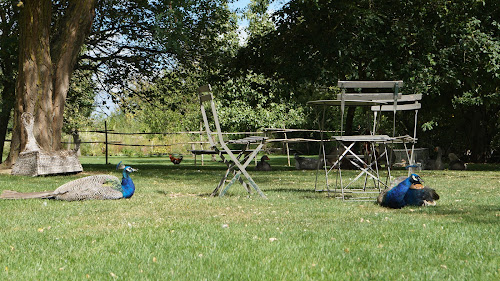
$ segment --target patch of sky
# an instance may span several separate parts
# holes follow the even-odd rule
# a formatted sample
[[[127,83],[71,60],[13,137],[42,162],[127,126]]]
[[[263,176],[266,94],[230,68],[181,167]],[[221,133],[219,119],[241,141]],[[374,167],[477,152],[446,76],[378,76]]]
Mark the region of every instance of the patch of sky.
[[[238,30],[240,42],[240,45],[245,45],[248,35],[246,30],[249,24],[247,19],[243,17],[243,15],[251,0],[235,0],[229,3],[229,8],[234,11],[238,14],[238,22],[239,26]],[[268,14],[272,14],[274,11],[278,10],[291,0],[275,0],[270,3],[268,10]]]

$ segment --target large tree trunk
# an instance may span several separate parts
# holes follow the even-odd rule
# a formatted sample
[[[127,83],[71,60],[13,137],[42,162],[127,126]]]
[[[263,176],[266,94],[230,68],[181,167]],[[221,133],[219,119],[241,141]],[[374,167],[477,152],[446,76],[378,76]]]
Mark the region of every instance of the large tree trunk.
[[[22,113],[27,112],[32,113],[35,118],[34,135],[41,148],[47,151],[56,151],[62,149],[61,140],[64,107],[71,76],[81,48],[90,31],[95,13],[96,0],[79,0],[69,1],[62,18],[55,23],[51,23],[52,15],[52,2],[48,0],[26,0],[22,9],[19,22],[20,28],[19,53],[19,71],[16,86],[16,96],[13,133],[10,152],[5,165],[12,166],[15,162],[20,152],[24,149],[26,142],[26,135],[20,117]]]
[[[345,131],[344,135],[352,135],[354,131],[353,127],[353,123],[355,114],[356,107],[354,106],[349,106],[347,110],[346,118]]]

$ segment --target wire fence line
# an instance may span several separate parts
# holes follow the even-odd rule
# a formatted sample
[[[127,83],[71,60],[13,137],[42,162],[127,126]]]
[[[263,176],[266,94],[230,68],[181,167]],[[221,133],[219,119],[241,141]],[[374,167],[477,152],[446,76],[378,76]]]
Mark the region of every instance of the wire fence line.
[[[108,156],[110,155],[109,146],[134,147],[145,147],[154,148],[190,145],[192,150],[186,149],[188,151],[196,150],[195,146],[199,145],[203,150],[203,146],[210,143],[207,139],[207,132],[202,130],[196,131],[161,132],[117,132],[112,129],[107,130],[107,122],[104,120],[104,129],[88,130],[78,131],[78,134],[84,133],[97,134],[102,134],[103,136],[101,141],[97,140],[93,141],[88,140],[68,141],[62,141],[61,143],[68,146],[79,144],[87,144],[104,145],[100,149],[106,157],[106,162],[108,162]],[[119,136],[146,136],[161,135],[165,136],[172,135],[198,135],[200,140],[198,141],[181,141],[171,142],[165,141],[164,143],[152,144],[143,144],[127,141],[122,141],[110,140],[110,135]],[[293,142],[293,139],[287,139],[287,134],[298,132],[307,133],[316,133],[335,132],[333,131],[327,131],[304,129],[267,128],[264,128],[263,131],[253,132],[223,132],[222,135],[262,135],[269,136],[272,134],[284,134],[285,138],[283,139],[275,139],[275,141],[286,143],[288,151],[288,142]],[[213,136],[217,133],[211,132]],[[11,140],[4,140],[7,142],[11,142]],[[162,152],[161,154],[166,154]]]
[[[146,132],[132,133],[114,132],[114,130],[90,130],[88,131],[80,131],[78,132],[85,133],[103,133],[119,135],[164,135],[185,134],[204,134],[207,132],[203,131],[197,131],[165,132]],[[228,135],[235,135],[256,134],[264,134],[264,132],[227,132],[221,134]]]
[[[104,134],[106,139],[106,135],[170,135],[189,134],[193,134],[204,135],[207,133],[204,131],[164,132],[135,132],[137,133],[114,132],[114,130],[88,130],[84,131],[77,131],[80,133],[95,133]],[[178,143],[160,144],[149,145],[139,144],[129,144],[117,141],[108,141],[79,141],[78,144],[104,144],[122,146],[135,146],[139,147],[142,146],[146,147],[153,146],[170,146],[188,144],[208,144],[208,141],[176,142]],[[222,135],[261,135],[266,134],[266,132],[223,132]],[[313,130],[289,129],[284,130],[280,129],[272,132],[275,133],[298,132],[321,132],[318,130]],[[76,144],[75,142],[67,141],[61,141],[62,144],[68,144],[66,145]],[[11,139],[6,139],[5,142],[11,142]],[[323,131],[326,132],[336,132],[334,131]],[[213,136],[217,133],[212,133]]]
[[[191,131],[169,132],[131,132],[133,133],[125,132],[116,132],[113,130],[86,130],[84,131],[78,131],[78,133],[94,133],[105,134],[105,140],[107,135],[176,135],[191,134],[204,135],[207,133],[204,131]],[[130,144],[114,141],[80,141],[77,143],[84,144],[104,144],[124,146],[146,146],[144,147],[153,146],[170,146],[186,144],[201,144],[210,143],[207,141],[181,142],[166,144],[145,145],[141,144]],[[264,132],[226,132],[222,135],[247,135],[264,134]],[[62,141],[61,144],[77,144],[74,142]],[[11,142],[11,139],[6,139],[5,142]],[[216,134],[212,133],[214,135]]]

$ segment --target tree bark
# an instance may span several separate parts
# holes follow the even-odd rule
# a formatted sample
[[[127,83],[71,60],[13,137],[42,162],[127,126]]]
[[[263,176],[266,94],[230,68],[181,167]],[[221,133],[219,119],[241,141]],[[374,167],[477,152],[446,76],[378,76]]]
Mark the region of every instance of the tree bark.
[[[27,112],[32,113],[35,119],[34,134],[39,146],[47,152],[62,150],[61,139],[64,107],[72,73],[80,51],[85,39],[90,32],[95,13],[96,0],[69,0],[63,16],[57,23],[52,24],[52,0],[26,0],[20,14],[19,25],[20,29],[19,50],[19,71],[16,86],[16,98],[14,116],[14,126],[10,152],[5,164],[8,168],[13,165],[26,144],[26,135],[20,118],[22,113]]]
[[[356,107],[354,106],[349,106],[347,109],[346,120],[345,129],[344,127],[345,133],[345,135],[352,135],[354,130],[353,129],[353,124],[355,113]]]

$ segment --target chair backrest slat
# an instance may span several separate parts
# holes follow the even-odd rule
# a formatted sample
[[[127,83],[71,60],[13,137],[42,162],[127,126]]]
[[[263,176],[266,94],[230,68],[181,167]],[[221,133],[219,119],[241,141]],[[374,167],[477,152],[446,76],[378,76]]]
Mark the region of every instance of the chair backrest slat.
[[[200,107],[208,140],[212,148],[216,146],[215,142],[212,138],[212,132],[206,111],[205,102],[210,102],[210,107],[214,121],[216,125],[216,132],[219,138],[219,141],[222,141],[222,135],[221,133],[217,114],[210,85],[205,85],[200,87],[199,87],[198,91],[200,100]]]
[[[198,93],[202,94],[200,93],[210,93],[211,91],[211,87],[208,83],[207,85],[204,85],[200,87],[199,86]]]
[[[209,94],[204,95],[200,94],[199,99],[200,97],[200,102],[202,103],[206,101],[209,101],[213,99],[213,95],[211,93]]]
[[[416,102],[421,100],[422,98],[422,94],[412,94],[410,95],[402,95],[401,97],[397,98],[396,102],[399,104],[401,103]],[[373,99],[372,101],[380,102],[393,103],[394,103],[394,100],[392,99]]]
[[[393,100],[394,98],[394,93],[346,93],[344,94],[344,99],[347,100],[361,100],[365,101],[374,100]],[[340,100],[342,99],[342,94],[338,94],[336,99]],[[398,93],[398,100],[402,98],[402,93]]]
[[[419,103],[414,103],[412,104],[406,104],[388,105],[376,106],[372,106],[371,109],[373,111],[392,112],[396,106],[396,110],[399,111],[413,110],[417,110],[421,108],[421,104]]]
[[[403,81],[399,80],[397,81],[338,81],[338,87],[343,88],[349,89],[358,88],[394,88],[397,84],[398,88],[402,88],[404,84]]]

